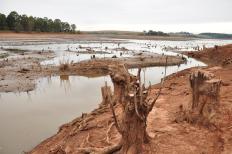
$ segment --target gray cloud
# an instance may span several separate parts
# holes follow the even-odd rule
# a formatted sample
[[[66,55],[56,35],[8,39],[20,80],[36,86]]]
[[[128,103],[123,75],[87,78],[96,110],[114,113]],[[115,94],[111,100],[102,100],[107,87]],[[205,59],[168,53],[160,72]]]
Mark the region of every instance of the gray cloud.
[[[121,1],[117,0],[19,0],[0,0],[0,12],[7,13],[13,10],[30,15],[43,17],[46,16],[53,19],[58,18],[79,25],[86,25],[90,26],[99,25],[151,25],[159,24],[160,25],[183,24],[193,24],[216,23],[223,23],[232,22],[232,15],[231,11],[232,5],[232,0],[198,0],[125,0]]]

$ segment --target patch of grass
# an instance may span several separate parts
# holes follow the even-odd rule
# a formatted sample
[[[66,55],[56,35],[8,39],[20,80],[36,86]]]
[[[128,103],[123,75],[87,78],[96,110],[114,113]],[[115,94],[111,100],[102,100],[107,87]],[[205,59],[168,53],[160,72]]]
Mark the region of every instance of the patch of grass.
[[[25,54],[23,53],[28,52],[28,50],[24,50],[15,48],[4,48],[4,50],[12,53],[19,54]]]
[[[59,67],[60,72],[61,71],[65,71],[69,70],[69,64],[60,64]]]
[[[70,63],[69,60],[66,60],[64,59],[59,62],[60,63],[59,68],[60,71],[68,71],[70,67]]]
[[[9,55],[9,53],[1,53],[0,55],[0,59],[7,58]]]

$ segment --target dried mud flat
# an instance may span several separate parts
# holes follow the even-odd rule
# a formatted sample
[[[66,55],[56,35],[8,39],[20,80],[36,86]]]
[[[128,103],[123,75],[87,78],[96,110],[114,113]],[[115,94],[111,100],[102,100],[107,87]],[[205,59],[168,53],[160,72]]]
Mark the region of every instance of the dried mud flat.
[[[198,52],[190,52],[188,55],[206,62],[210,66],[199,68],[192,68],[174,74],[167,77],[160,97],[148,117],[147,126],[147,132],[151,138],[150,142],[143,145],[143,153],[167,153],[200,154],[230,154],[232,151],[232,127],[231,123],[232,119],[232,79],[231,75],[232,69],[232,65],[228,62],[232,53],[232,45],[222,47],[218,47]],[[100,105],[99,108],[88,114],[84,114],[71,122],[61,126],[57,134],[44,141],[28,153],[34,154],[51,153],[84,153],[79,150],[84,148],[95,149],[112,146],[120,140],[120,135],[113,124],[113,117],[111,111],[108,105]],[[220,95],[220,103],[218,117],[214,126],[218,129],[213,129],[203,126],[190,124],[186,122],[177,122],[176,119],[181,106],[187,106],[192,101],[191,90],[189,80],[190,73],[200,69],[213,74],[222,80],[222,83]],[[159,85],[153,85],[149,97],[154,98],[156,94],[159,89]],[[120,105],[116,105],[116,114],[119,118],[122,114],[122,111]],[[218,54],[217,60],[213,59],[215,52]]]
[[[49,51],[45,51],[43,52],[25,52],[23,55],[17,54],[16,57],[5,58],[0,60],[0,92],[24,92],[33,90],[35,87],[35,79],[36,79],[42,76],[46,75],[46,74],[43,70],[42,66],[40,65],[40,61],[52,58],[55,56],[53,52]]]
[[[140,54],[142,55],[126,58],[110,58],[100,59],[102,58],[97,59],[87,60],[76,63],[72,63],[62,64],[60,66],[42,65],[39,63],[43,60],[54,58],[55,56],[54,52],[50,51],[36,52],[30,51],[26,51],[23,55],[17,54],[17,56],[13,58],[7,58],[0,60],[0,92],[24,92],[31,91],[35,89],[35,80],[41,77],[47,76],[64,75],[79,75],[83,76],[92,77],[107,75],[109,72],[106,71],[109,65],[116,65],[119,63],[125,64],[128,68],[132,68],[154,66],[162,66],[166,65],[166,59],[167,57],[167,65],[171,66],[172,65],[178,65],[185,62],[187,60],[181,57],[169,56],[161,56],[156,54],[146,55]]]
[[[129,68],[143,67],[156,66],[164,66],[166,62],[166,56],[155,54],[143,53],[127,58],[103,58],[105,59],[95,58],[96,59],[82,61],[78,63],[64,63],[60,66],[41,65],[40,62],[46,60],[54,58],[56,55],[53,51],[49,50],[35,51],[16,49],[18,48],[9,49],[1,47],[0,52],[0,92],[25,92],[34,90],[36,86],[35,80],[41,77],[49,76],[62,75],[79,75],[91,77],[106,75],[109,73],[105,71],[108,65],[114,65],[117,63],[123,63]],[[14,45],[36,44],[37,45],[44,42],[47,43],[58,43],[70,41],[86,41],[91,40],[102,41],[106,40],[110,41],[117,42],[117,40],[110,40],[98,35],[80,35],[58,34],[26,34],[4,33],[0,33],[1,39],[3,44],[7,45],[11,45],[12,41]],[[182,57],[168,56],[168,60],[167,65],[178,65],[186,62],[186,59]],[[86,53],[77,53],[80,54],[90,54],[86,49]],[[104,52],[100,52],[98,53],[105,54]],[[92,53],[96,54],[96,50]]]

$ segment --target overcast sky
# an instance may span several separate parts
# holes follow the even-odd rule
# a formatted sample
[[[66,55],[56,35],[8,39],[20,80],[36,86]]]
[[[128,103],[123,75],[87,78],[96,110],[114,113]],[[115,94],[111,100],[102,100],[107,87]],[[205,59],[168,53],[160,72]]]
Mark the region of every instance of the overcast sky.
[[[202,32],[217,32],[232,33],[232,0],[120,0],[46,0],[0,0],[0,12],[7,14],[13,10],[17,11],[18,13],[42,17],[46,17],[54,19],[58,18],[71,23],[75,23],[80,30],[134,30],[139,31],[152,29],[155,30],[161,30],[166,32],[177,31],[188,31],[197,33]]]

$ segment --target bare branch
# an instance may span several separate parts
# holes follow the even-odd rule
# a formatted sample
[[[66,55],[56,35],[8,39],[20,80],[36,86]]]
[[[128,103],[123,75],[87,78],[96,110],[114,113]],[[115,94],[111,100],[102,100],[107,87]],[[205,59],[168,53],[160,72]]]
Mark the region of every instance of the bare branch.
[[[165,70],[164,77],[160,80],[162,80],[161,83],[159,90],[156,97],[153,101],[148,110],[149,113],[153,108],[155,104],[161,93],[162,89],[163,88],[166,75],[167,70],[167,66],[168,56],[166,56]]]
[[[137,76],[137,80],[138,78],[140,82],[141,75],[140,77],[141,72],[141,68],[139,68],[138,71]]]
[[[152,92],[151,91],[151,82],[149,81],[148,93]]]
[[[114,107],[112,102],[112,98],[109,99],[110,103],[109,101],[110,106],[113,116],[115,123],[115,125],[119,133],[122,134],[121,128],[119,126],[115,112]]]
[[[79,148],[76,150],[80,153],[96,154],[111,154],[115,152],[120,150],[122,146],[122,143],[121,142],[119,143],[118,144],[103,148],[90,147],[84,148]]]
[[[142,103],[142,96],[143,96],[142,92],[141,79],[141,74],[140,76],[141,72],[141,68],[139,68],[138,71],[137,78],[139,81],[139,105],[143,104]],[[137,101],[136,102],[137,104]]]
[[[138,81],[139,79],[139,105],[142,105],[143,101],[142,103],[143,93],[143,88],[141,84],[141,68],[139,68],[138,70],[137,77]],[[139,118],[143,121],[146,119],[142,116],[141,115],[139,112],[138,107],[137,94],[136,96],[137,90],[138,89],[135,89],[134,98],[134,102],[136,114]]]
[[[143,69],[144,77],[144,85],[146,83],[146,79],[145,72],[145,68]]]
[[[134,101],[136,114],[143,122],[145,120],[143,116],[140,115],[138,108],[138,105],[136,93],[135,91],[134,97]]]

